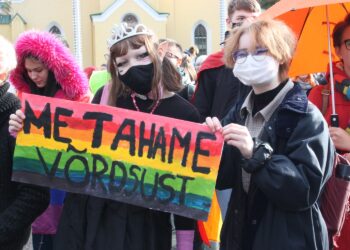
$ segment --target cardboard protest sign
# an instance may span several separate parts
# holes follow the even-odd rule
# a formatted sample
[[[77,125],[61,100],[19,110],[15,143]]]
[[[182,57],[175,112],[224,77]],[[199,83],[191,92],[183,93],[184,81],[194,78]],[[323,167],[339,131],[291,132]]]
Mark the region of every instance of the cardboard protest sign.
[[[39,96],[27,94],[23,94],[22,105],[26,118],[23,124],[23,131],[18,134],[14,157],[13,180],[65,190],[69,192],[80,193],[119,201],[145,207],[174,213],[184,216],[202,220],[206,220],[208,215],[214,190],[223,144],[223,138],[219,135],[214,135],[206,126],[180,120],[139,112],[100,105],[86,104]]]

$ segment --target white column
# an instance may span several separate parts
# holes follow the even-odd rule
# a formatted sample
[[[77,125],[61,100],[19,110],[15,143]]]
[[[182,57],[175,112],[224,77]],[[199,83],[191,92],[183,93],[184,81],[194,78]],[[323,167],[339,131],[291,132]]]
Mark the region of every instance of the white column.
[[[80,10],[80,0],[72,0],[73,18],[73,22],[74,42],[74,54],[78,63],[82,68],[83,65],[82,52],[82,48],[81,29]]]
[[[224,38],[226,29],[226,25],[227,7],[226,0],[220,0],[220,42],[223,41],[224,41]]]

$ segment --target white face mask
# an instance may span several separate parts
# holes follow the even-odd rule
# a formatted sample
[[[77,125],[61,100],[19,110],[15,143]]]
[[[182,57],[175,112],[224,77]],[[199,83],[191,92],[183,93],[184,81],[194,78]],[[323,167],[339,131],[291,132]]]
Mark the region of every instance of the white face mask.
[[[267,55],[263,55],[259,56],[255,55],[254,58],[250,53],[246,59],[243,63],[235,63],[233,70],[233,74],[244,84],[248,86],[257,85],[262,85],[272,83],[278,78],[279,68],[279,63],[272,57]]]

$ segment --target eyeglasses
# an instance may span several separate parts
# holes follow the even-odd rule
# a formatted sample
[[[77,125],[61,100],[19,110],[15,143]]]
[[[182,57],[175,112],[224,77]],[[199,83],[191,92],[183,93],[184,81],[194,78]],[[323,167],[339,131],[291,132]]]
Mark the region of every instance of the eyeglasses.
[[[268,51],[268,49],[266,48],[257,48],[255,51],[249,52],[247,50],[243,49],[235,51],[232,55],[234,62],[240,64],[244,62],[249,54],[252,55],[253,59],[257,61],[263,61]]]
[[[232,23],[232,28],[231,26],[232,29],[238,27],[239,27],[243,24],[243,20],[242,22]]]
[[[177,60],[181,60],[181,58],[170,52],[166,52],[165,56],[168,58],[177,59]]]
[[[347,39],[342,42],[345,44],[347,50],[350,50],[350,39]]]

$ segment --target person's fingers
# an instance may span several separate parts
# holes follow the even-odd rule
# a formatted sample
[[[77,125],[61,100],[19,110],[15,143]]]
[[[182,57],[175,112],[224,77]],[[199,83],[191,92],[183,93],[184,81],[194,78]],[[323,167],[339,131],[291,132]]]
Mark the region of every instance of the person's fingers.
[[[22,123],[18,123],[18,122],[14,120],[10,120],[9,123],[9,129],[15,130],[17,133],[21,128],[22,130]]]
[[[211,117],[207,117],[205,120],[206,125],[212,130],[214,130],[214,123],[213,122]],[[216,131],[212,131],[214,132]]]
[[[15,138],[16,138],[18,133],[17,132],[9,131],[10,135]]]
[[[233,140],[224,141],[227,143],[227,144],[235,147],[238,148],[241,152],[242,154],[243,143],[241,141]]]
[[[222,135],[224,136],[224,140],[226,141],[230,140],[237,141],[244,141],[245,137],[244,139],[244,136],[237,134],[233,133],[229,133],[229,134]]]
[[[229,140],[225,142],[227,143],[227,144],[237,148],[241,153],[243,157],[247,158],[248,159],[252,157],[252,147],[250,150],[246,142],[242,141],[233,140]]]
[[[215,117],[211,118],[212,117],[207,117],[206,119],[206,123],[208,126],[212,131],[214,134],[217,131],[221,131],[222,129],[220,121]]]
[[[22,109],[21,111],[20,109],[16,111],[16,115],[19,117],[23,120],[25,119],[25,116],[23,112],[22,113]]]
[[[212,119],[214,126],[217,132],[218,131],[222,131],[222,127],[221,123],[217,117],[213,117]]]
[[[18,123],[22,123],[23,121],[23,119],[16,114],[11,114],[10,117],[10,121],[14,121]]]
[[[223,135],[226,136],[224,135],[232,133],[237,134],[244,135],[248,135],[249,133],[245,126],[237,125],[239,124],[232,124],[234,123],[227,125],[223,128]]]

